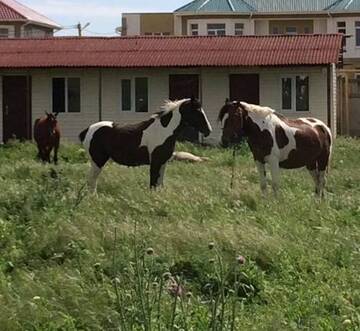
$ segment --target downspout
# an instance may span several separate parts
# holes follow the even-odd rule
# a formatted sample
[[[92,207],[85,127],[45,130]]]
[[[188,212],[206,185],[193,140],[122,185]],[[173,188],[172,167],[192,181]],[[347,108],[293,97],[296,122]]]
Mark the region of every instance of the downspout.
[[[102,97],[103,85],[102,68],[99,68],[99,73],[98,78],[99,82],[98,97],[98,109],[99,121],[102,121]]]
[[[331,80],[331,64],[327,66],[327,124],[329,128],[333,131],[331,117],[331,85],[332,87]]]

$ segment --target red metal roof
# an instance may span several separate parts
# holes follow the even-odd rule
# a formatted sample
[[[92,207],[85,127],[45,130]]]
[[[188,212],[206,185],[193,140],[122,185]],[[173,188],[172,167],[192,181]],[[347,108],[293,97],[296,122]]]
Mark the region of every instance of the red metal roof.
[[[25,17],[21,15],[16,11],[7,5],[0,1],[0,21],[10,21],[17,20],[25,21],[26,19]]]
[[[221,67],[240,66],[276,66],[323,65],[339,62],[342,48],[342,35],[326,35],[269,36],[252,36],[200,37],[127,37],[105,38],[62,38],[40,39],[16,39],[2,40],[0,44],[0,68],[29,68],[72,67],[119,67],[123,68],[146,67],[208,67],[217,66]]]
[[[43,15],[42,15],[28,7],[22,4],[15,0],[0,0],[0,21],[25,21],[37,24],[48,27],[58,29],[62,27],[59,25]]]

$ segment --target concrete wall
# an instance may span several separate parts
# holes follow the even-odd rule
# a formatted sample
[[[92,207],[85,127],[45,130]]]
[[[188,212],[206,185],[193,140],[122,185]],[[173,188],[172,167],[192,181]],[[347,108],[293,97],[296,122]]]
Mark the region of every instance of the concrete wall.
[[[297,31],[298,34],[311,33],[313,33],[314,29],[314,25],[313,20],[270,20],[269,23],[269,29],[270,33],[273,33],[274,28],[278,28],[278,34],[286,34],[286,28],[289,27],[295,27]],[[306,29],[308,29],[308,32],[306,32]]]
[[[140,35],[141,30],[140,29],[140,14],[123,14],[122,17],[122,25],[123,23],[122,30],[122,35],[127,36],[135,36]]]
[[[255,68],[247,70],[236,68],[222,68],[218,69],[212,68],[175,69],[137,70],[120,70],[102,69],[102,120],[112,120],[124,123],[133,123],[148,118],[150,113],[157,111],[162,104],[169,96],[169,74],[200,74],[200,93],[204,108],[214,129],[213,133],[208,138],[208,142],[218,142],[222,130],[216,119],[219,111],[229,94],[229,74],[244,73],[258,73],[260,78],[260,103],[271,107],[281,112],[281,77],[291,75],[308,75],[310,80],[310,112],[304,112],[286,111],[285,115],[290,117],[313,116],[327,122],[327,73],[326,68],[280,68],[272,69],[268,68],[262,69]],[[62,130],[63,138],[76,142],[78,134],[89,125],[99,120],[99,85],[100,75],[98,69],[87,69],[61,70],[31,70],[32,80],[32,121],[41,116],[46,112],[52,110],[52,77],[81,77],[81,113],[60,113],[58,117]],[[136,77],[148,77],[149,83],[149,113],[136,113],[133,106],[131,111],[121,111],[121,79],[132,79]],[[0,79],[0,136],[2,140],[2,92]]]
[[[250,35],[254,34],[254,25],[252,20],[241,18],[225,18],[227,19],[219,18],[209,18],[205,19],[200,17],[196,19],[190,19],[186,21],[187,27],[186,26],[187,35],[191,35],[191,24],[198,24],[198,29],[199,35],[207,35],[207,24],[225,24],[226,30],[226,35],[235,35],[235,24],[240,23],[244,24],[244,28],[243,33],[245,35]]]
[[[152,14],[142,14],[140,18],[140,35],[151,34],[160,34],[158,33],[165,34],[174,35],[174,15],[171,13],[160,13]]]

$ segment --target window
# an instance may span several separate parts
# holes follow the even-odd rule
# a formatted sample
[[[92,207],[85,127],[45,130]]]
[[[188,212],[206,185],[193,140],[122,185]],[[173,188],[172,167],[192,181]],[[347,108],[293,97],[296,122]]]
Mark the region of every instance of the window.
[[[138,112],[148,112],[148,79],[146,78],[136,78],[135,81],[135,111]]]
[[[123,79],[121,82],[121,89],[122,95],[121,93],[122,99],[122,111],[131,111],[131,80],[129,79]]]
[[[273,26],[272,29],[272,34],[276,35],[280,34],[279,29],[279,27],[277,26]]]
[[[207,34],[209,35],[218,36],[222,36],[226,34],[225,25],[226,24],[207,24]]]
[[[80,112],[80,78],[72,78],[53,78],[52,83],[52,112]]]
[[[0,28],[0,38],[9,38],[9,29],[5,28]]]
[[[282,110],[309,111],[309,76],[295,76],[293,77],[288,77],[282,78]]]
[[[356,45],[357,47],[360,46],[360,21],[356,21],[355,23],[356,37]]]
[[[338,33],[346,35],[346,22],[344,21],[340,21],[338,22],[337,23],[337,31]],[[343,38],[343,42],[345,48],[346,45],[346,38]]]
[[[169,36],[170,34],[170,32],[145,32],[144,35],[147,36]]]
[[[199,31],[198,24],[192,24],[190,25],[191,31],[191,35],[193,36],[197,36],[199,35]]]
[[[307,76],[297,76],[296,79],[296,111],[308,111],[309,109],[309,77]]]
[[[304,34],[310,34],[311,32],[311,28],[309,26],[305,26],[304,29]]]
[[[291,110],[292,108],[292,79],[290,78],[283,78],[282,81],[282,109],[287,110]]]
[[[297,34],[297,28],[292,26],[288,26],[287,28],[286,26],[286,34],[288,35],[292,35]]]
[[[242,23],[235,23],[235,35],[243,35],[244,33],[244,24]]]

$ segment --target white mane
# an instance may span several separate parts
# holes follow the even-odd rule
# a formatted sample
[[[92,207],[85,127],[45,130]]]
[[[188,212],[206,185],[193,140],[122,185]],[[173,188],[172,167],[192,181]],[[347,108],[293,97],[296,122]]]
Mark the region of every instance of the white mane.
[[[256,115],[260,117],[265,118],[269,115],[273,114],[276,111],[269,107],[265,107],[257,105],[249,104],[244,102],[240,102],[241,106],[247,111]]]
[[[174,111],[178,109],[183,103],[190,100],[191,99],[183,99],[181,100],[177,100],[173,101],[169,100],[165,100],[164,104],[165,105],[161,106],[161,110],[164,112]]]

